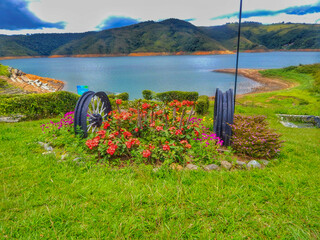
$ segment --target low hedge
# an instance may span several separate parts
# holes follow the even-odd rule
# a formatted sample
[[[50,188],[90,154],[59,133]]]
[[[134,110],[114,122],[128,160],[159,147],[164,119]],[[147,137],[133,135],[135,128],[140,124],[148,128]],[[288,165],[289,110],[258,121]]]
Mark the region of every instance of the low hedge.
[[[33,94],[29,94],[13,96],[14,97],[1,98],[0,105],[0,115],[5,115],[20,114],[25,115],[27,119],[37,119],[55,116],[61,114],[63,114],[70,111],[74,111],[76,103],[79,97],[79,95],[70,92],[62,91],[51,93]]]
[[[129,93],[125,92],[117,94],[108,94],[108,98],[111,99],[120,99],[124,101],[128,101],[129,99]]]
[[[209,101],[209,97],[205,95],[202,95],[198,98],[195,110],[197,114],[203,115],[207,113],[209,109],[210,103]]]
[[[193,101],[197,101],[198,97],[198,92],[193,92],[175,91],[167,91],[169,92],[156,93],[155,95],[155,99],[164,102],[170,102],[174,100],[182,101],[185,100]]]

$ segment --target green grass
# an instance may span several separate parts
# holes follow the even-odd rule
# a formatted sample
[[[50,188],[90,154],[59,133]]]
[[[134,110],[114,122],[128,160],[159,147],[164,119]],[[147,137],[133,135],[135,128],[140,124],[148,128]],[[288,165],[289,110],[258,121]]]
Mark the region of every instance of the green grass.
[[[320,129],[294,129],[286,128],[279,124],[274,114],[288,108],[292,103],[287,101],[281,106],[276,102],[264,102],[273,95],[280,96],[295,96],[310,102],[304,111],[308,114],[315,114],[319,109],[313,106],[318,98],[312,95],[302,96],[295,91],[309,92],[301,86],[293,89],[273,93],[259,94],[240,99],[236,110],[245,114],[266,114],[271,126],[281,133],[285,142],[281,155],[266,168],[252,171],[232,171],[210,172],[178,171],[162,169],[155,173],[152,166],[133,166],[117,170],[90,163],[80,164],[73,162],[71,158],[61,163],[54,155],[42,155],[43,149],[37,144],[41,131],[40,125],[48,120],[8,124],[0,123],[0,238],[37,239],[108,239],[112,238],[123,239],[236,239],[248,238],[257,239],[320,239],[320,203],[319,176],[320,150],[319,141]],[[293,106],[287,112],[297,112]],[[300,109],[300,105],[294,105]]]

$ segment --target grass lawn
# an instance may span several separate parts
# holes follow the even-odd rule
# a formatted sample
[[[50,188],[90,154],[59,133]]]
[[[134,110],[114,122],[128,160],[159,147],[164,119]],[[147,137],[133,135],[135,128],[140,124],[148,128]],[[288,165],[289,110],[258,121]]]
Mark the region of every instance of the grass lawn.
[[[29,239],[106,239],[110,238],[125,239],[232,239],[251,238],[256,239],[320,239],[320,192],[319,188],[320,152],[320,129],[294,129],[286,128],[279,124],[275,116],[276,113],[319,114],[319,97],[306,90],[313,78],[306,74],[302,74],[299,79],[301,85],[289,90],[247,96],[238,100],[236,112],[246,114],[260,114],[267,115],[272,128],[283,134],[282,139],[286,141],[279,157],[271,162],[267,168],[247,171],[222,171],[218,172],[161,170],[154,172],[152,166],[133,166],[117,170],[88,163],[80,165],[72,161],[61,162],[53,155],[42,155],[43,150],[37,143],[41,130],[40,125],[48,120],[33,121],[10,124],[0,123],[0,239],[12,238]],[[297,82],[296,75],[290,78]]]

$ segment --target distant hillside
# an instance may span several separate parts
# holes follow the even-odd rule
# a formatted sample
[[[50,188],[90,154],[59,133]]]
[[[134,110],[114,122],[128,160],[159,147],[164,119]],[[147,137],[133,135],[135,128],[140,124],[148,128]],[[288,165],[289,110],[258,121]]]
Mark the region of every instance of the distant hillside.
[[[143,52],[188,52],[222,50],[235,50],[236,46],[238,24],[227,24],[222,26],[204,27],[197,27],[187,22],[176,19],[169,19],[159,22],[148,21],[125,27],[106,30],[98,32],[51,34],[15,35],[14,36],[0,35],[0,57],[9,56],[39,56],[62,55],[89,54],[125,54]],[[320,24],[281,24],[263,25],[259,23],[245,23],[242,25],[241,50],[270,49],[320,49]]]
[[[320,49],[320,24],[293,24],[289,23],[285,24],[279,24],[263,25],[259,23],[250,22],[241,24],[241,43],[240,47],[242,50],[265,49]],[[200,27],[200,29],[210,37],[218,41],[226,48],[230,50],[235,50],[236,48],[238,28],[238,24],[227,24],[222,26],[206,27]]]

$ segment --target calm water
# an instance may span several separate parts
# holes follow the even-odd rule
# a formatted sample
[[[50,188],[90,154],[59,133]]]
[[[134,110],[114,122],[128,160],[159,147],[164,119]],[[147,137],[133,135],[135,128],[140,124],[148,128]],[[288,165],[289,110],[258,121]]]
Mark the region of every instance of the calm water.
[[[201,96],[203,94],[213,96],[217,87],[224,90],[234,87],[234,75],[211,72],[215,69],[228,68],[234,68],[236,55],[211,55],[209,56],[165,56],[143,57],[116,57],[94,58],[45,58],[0,60],[2,64],[11,66],[20,69],[24,72],[37,75],[61,80],[66,82],[65,90],[76,92],[76,85],[88,85],[90,90],[96,91],[127,92],[130,94],[130,99],[139,98],[143,90],[148,89],[158,92],[171,90],[198,91]],[[239,68],[278,68],[292,65],[305,64],[320,62],[320,52],[272,52],[268,53],[241,53],[239,60]],[[243,77],[238,77],[238,93],[244,93],[250,91],[251,88],[260,85],[255,82]]]

